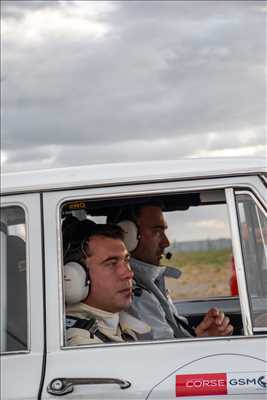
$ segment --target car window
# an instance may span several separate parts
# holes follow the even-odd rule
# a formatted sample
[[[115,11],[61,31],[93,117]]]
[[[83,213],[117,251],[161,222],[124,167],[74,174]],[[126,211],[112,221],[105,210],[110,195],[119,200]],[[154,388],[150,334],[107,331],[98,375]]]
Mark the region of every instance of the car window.
[[[235,325],[235,334],[243,334],[240,305],[235,272],[232,248],[232,241],[226,200],[224,190],[211,190],[192,193],[182,193],[153,196],[153,200],[164,203],[164,214],[168,227],[166,231],[170,244],[161,260],[161,265],[171,267],[165,275],[165,286],[179,314],[188,318],[191,326],[196,326],[211,307],[218,307],[225,311]],[[150,201],[151,197],[140,196],[135,198],[120,198],[108,200],[98,200],[82,198],[64,203],[62,207],[62,225],[73,217],[82,220],[88,219],[96,223],[115,222],[123,214],[123,210],[146,201]]]
[[[242,246],[243,258],[246,276],[247,285],[252,309],[252,320],[254,328],[263,328],[267,329],[267,220],[265,211],[255,200],[250,194],[244,194],[240,193],[236,196],[238,207],[239,226]]]
[[[221,204],[208,204],[183,210],[165,213],[168,224],[169,237],[171,241],[170,250],[172,256],[170,260],[165,262],[169,265],[179,268],[182,273],[178,282],[170,278],[166,282],[172,298],[175,300],[186,299],[203,299],[213,297],[217,298],[231,295],[232,255],[232,248],[226,203]]]
[[[27,330],[27,292],[26,261],[26,245],[25,222],[25,214],[23,208],[16,206],[1,208],[1,302],[1,352],[10,352],[24,350],[28,349]]]

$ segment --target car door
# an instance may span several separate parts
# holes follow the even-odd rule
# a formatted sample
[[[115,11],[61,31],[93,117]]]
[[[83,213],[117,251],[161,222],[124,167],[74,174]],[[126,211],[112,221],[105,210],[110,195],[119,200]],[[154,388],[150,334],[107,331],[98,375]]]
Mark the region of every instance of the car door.
[[[22,194],[10,196],[2,196],[1,201],[1,354],[1,399],[37,399],[39,391],[42,373],[44,345],[43,300],[42,267],[41,244],[40,199],[39,194]]]
[[[256,346],[253,336],[236,336],[224,338],[196,338],[113,344],[102,344],[67,348],[64,343],[64,301],[62,283],[61,206],[68,200],[77,200],[77,206],[82,203],[84,198],[94,200],[125,196],[135,196],[139,194],[179,190],[179,182],[145,185],[135,185],[52,192],[44,194],[45,248],[46,270],[47,340],[47,353],[46,370],[42,398],[52,399],[59,395],[65,399],[174,399],[183,395],[193,399],[202,395],[209,395],[212,400],[223,394],[228,399],[234,399],[236,394],[245,395],[250,400],[256,393],[257,399],[266,399],[265,376],[266,362],[263,357],[267,338],[259,335]],[[195,182],[182,183],[183,190],[193,190]],[[219,186],[216,179],[208,182],[202,182],[203,187]],[[236,248],[240,250],[240,244],[236,244]]]

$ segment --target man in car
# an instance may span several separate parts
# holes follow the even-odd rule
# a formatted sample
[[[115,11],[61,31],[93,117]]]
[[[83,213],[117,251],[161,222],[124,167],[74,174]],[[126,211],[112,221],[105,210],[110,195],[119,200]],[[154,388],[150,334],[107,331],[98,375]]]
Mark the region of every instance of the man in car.
[[[178,315],[174,305],[166,290],[164,280],[165,268],[160,266],[160,261],[163,255],[164,251],[169,245],[169,241],[165,233],[167,226],[162,210],[161,204],[151,203],[126,211],[124,217],[137,225],[137,239],[136,246],[131,252],[131,267],[134,273],[134,279],[137,285],[141,288],[139,296],[135,296],[129,310],[135,316],[148,324],[151,328],[150,334],[149,332],[146,338],[159,339],[164,339],[196,336],[200,337],[207,336],[220,336],[231,335],[233,331],[233,327],[230,323],[229,318],[225,316],[223,312],[215,308],[209,310],[199,325],[195,327],[189,326],[186,319]],[[125,231],[125,225],[127,230],[128,220],[126,226],[123,221],[121,225]],[[127,237],[128,233],[126,232],[125,237],[127,244]]]
[[[103,224],[99,225],[87,220],[86,221],[74,222],[70,225],[63,228],[64,256],[64,274],[65,298],[67,306],[66,313],[66,341],[68,346],[84,345],[94,343],[131,341],[136,340],[138,336],[151,330],[148,326],[122,310],[128,309],[132,301],[132,283],[133,273],[129,265],[129,255],[123,241],[123,232],[118,226]]]

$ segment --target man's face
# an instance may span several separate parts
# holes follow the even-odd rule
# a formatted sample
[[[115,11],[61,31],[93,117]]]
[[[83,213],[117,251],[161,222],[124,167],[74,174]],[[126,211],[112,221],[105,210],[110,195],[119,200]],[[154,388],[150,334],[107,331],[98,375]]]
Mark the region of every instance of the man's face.
[[[132,303],[132,283],[133,273],[129,265],[129,256],[126,248],[122,240],[109,238],[102,236],[95,236],[90,238],[89,247],[91,255],[86,258],[86,265],[89,270],[91,282],[91,289],[89,295],[86,300],[87,304],[96,308],[114,313],[125,309]]]
[[[132,253],[133,257],[142,261],[155,265],[159,265],[162,256],[165,248],[169,246],[169,241],[165,233],[167,225],[160,207],[154,206],[146,206],[141,209],[140,215],[137,220],[140,237],[139,243],[136,249]]]

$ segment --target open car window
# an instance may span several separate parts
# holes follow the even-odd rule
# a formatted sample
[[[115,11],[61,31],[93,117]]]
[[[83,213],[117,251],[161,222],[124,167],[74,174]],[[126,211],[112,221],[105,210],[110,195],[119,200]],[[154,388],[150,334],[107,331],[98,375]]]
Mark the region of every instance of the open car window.
[[[175,283],[169,278],[169,287],[172,298],[176,300],[186,299],[202,299],[214,297],[217,298],[231,295],[230,285],[231,271],[232,248],[226,203],[221,204],[210,204],[187,209],[189,210],[169,212],[165,213],[168,224],[169,237],[171,241],[170,250],[172,257],[167,263],[174,267],[178,267],[182,273],[179,282]]]
[[[222,189],[185,193],[169,194],[149,196],[128,197],[107,199],[91,199],[85,198],[64,202],[61,211],[62,223],[72,215],[82,221],[86,219],[99,223],[112,222],[116,221],[125,207],[131,207],[135,204],[142,204],[155,199],[161,201],[164,206],[163,212],[168,226],[166,233],[170,241],[170,245],[161,261],[162,265],[169,266],[181,272],[180,278],[170,276],[166,277],[165,282],[168,293],[171,297],[174,305],[180,315],[186,317],[192,327],[196,326],[210,308],[215,307],[222,309],[229,317],[234,327],[234,335],[244,335],[243,329],[235,265],[232,248],[232,242],[225,191]]]

